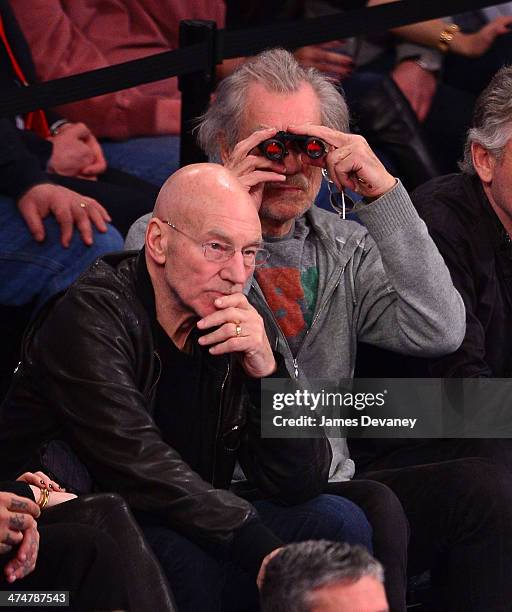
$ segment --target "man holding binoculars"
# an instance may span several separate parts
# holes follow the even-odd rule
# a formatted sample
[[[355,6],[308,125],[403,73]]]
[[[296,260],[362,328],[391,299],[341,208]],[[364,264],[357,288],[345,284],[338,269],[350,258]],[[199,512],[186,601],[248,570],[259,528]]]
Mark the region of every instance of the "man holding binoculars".
[[[399,180],[390,175],[362,137],[348,133],[348,111],[342,95],[320,72],[300,67],[290,53],[276,48],[253,57],[220,83],[215,99],[199,124],[198,138],[205,151],[232,169],[253,196],[259,211],[265,245],[272,255],[256,272],[248,298],[259,312],[272,313],[280,351],[292,376],[302,379],[351,379],[354,373],[357,342],[364,342],[405,354],[421,356],[444,355],[457,349],[465,334],[465,310],[443,260]],[[407,533],[395,495],[399,498],[411,527],[408,570],[414,574],[430,570],[437,588],[437,609],[462,610],[500,610],[500,602],[512,600],[510,553],[507,521],[512,520],[512,510],[506,488],[495,481],[493,465],[480,459],[465,459],[366,474],[357,472],[344,439],[330,439],[333,452],[328,492],[345,496],[362,507],[374,529],[374,552],[385,567],[388,599],[392,610],[404,609]],[[341,193],[346,187],[360,195],[363,201],[354,209],[365,226],[344,220],[313,205],[322,182],[322,171]],[[489,492],[479,483],[489,482]],[[488,498],[497,504],[489,509]]]
[[[301,68],[289,52],[275,48],[248,60],[220,84],[214,101],[200,122],[198,136],[205,151],[234,171],[258,205],[263,237],[271,258],[256,272],[248,297],[257,310],[272,320],[288,370],[295,378],[340,380],[353,378],[358,341],[404,353],[419,356],[443,355],[455,351],[465,335],[465,311],[446,266],[400,182],[389,174],[363,138],[348,133],[348,111],[343,97],[328,79],[315,70]],[[327,492],[344,496],[362,507],[373,528],[374,554],[385,567],[387,596],[392,610],[404,610],[406,569],[412,575],[431,570],[436,609],[497,612],[512,599],[512,501],[506,481],[496,477],[496,467],[482,459],[463,459],[367,473],[353,465],[345,439],[330,439],[333,455]],[[363,226],[314,207],[324,171],[341,192],[347,187],[364,198],[355,208]],[[130,244],[140,248],[142,223],[131,231]]]

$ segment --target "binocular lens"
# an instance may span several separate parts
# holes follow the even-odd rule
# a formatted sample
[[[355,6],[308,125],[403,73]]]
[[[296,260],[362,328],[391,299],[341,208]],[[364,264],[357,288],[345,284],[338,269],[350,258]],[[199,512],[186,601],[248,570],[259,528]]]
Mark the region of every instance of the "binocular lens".
[[[268,139],[259,144],[259,148],[264,156],[273,161],[282,161],[284,157],[288,154],[287,146],[294,146],[307,155],[312,159],[318,159],[324,156],[327,152],[327,145],[321,140],[312,136],[290,134],[285,132],[278,132],[274,138]]]
[[[310,158],[317,159],[323,156],[326,151],[322,141],[314,139],[309,139],[305,144],[305,152]]]
[[[274,140],[270,140],[263,143],[264,147],[263,152],[265,156],[269,159],[276,161],[281,161],[285,154],[285,146],[281,142]]]

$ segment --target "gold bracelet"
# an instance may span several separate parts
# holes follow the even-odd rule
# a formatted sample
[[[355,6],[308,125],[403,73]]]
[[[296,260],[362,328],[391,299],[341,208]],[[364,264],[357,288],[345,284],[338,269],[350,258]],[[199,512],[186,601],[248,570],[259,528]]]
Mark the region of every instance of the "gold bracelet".
[[[459,32],[460,30],[459,26],[455,24],[446,24],[444,28],[441,32],[439,36],[439,40],[437,46],[440,51],[444,53],[448,52],[451,43],[453,39],[455,34]]]
[[[41,490],[41,495],[38,501],[37,500],[37,504],[40,508],[42,510],[47,506],[49,499],[49,495],[50,493],[48,489],[44,488],[42,489]]]

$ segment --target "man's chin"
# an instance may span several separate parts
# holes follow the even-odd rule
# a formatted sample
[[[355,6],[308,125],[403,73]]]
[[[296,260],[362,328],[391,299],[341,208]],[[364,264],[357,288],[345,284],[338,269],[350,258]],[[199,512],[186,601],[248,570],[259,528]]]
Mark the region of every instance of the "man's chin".
[[[199,302],[195,308],[196,313],[201,319],[219,310],[215,305],[215,299],[223,297],[228,293],[214,290],[210,290],[204,294],[203,298],[200,303]]]

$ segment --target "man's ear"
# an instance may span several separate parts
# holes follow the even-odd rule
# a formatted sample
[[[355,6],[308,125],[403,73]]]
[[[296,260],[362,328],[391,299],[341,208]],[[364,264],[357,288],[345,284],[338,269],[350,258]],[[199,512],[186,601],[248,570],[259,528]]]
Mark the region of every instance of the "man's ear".
[[[166,260],[167,234],[164,224],[160,219],[153,217],[149,221],[146,231],[145,240],[145,249],[147,254],[159,265],[164,265]]]
[[[473,142],[471,145],[471,149],[473,164],[478,175],[483,183],[487,184],[491,183],[494,175],[494,169],[496,164],[496,160],[490,152],[479,143]]]

